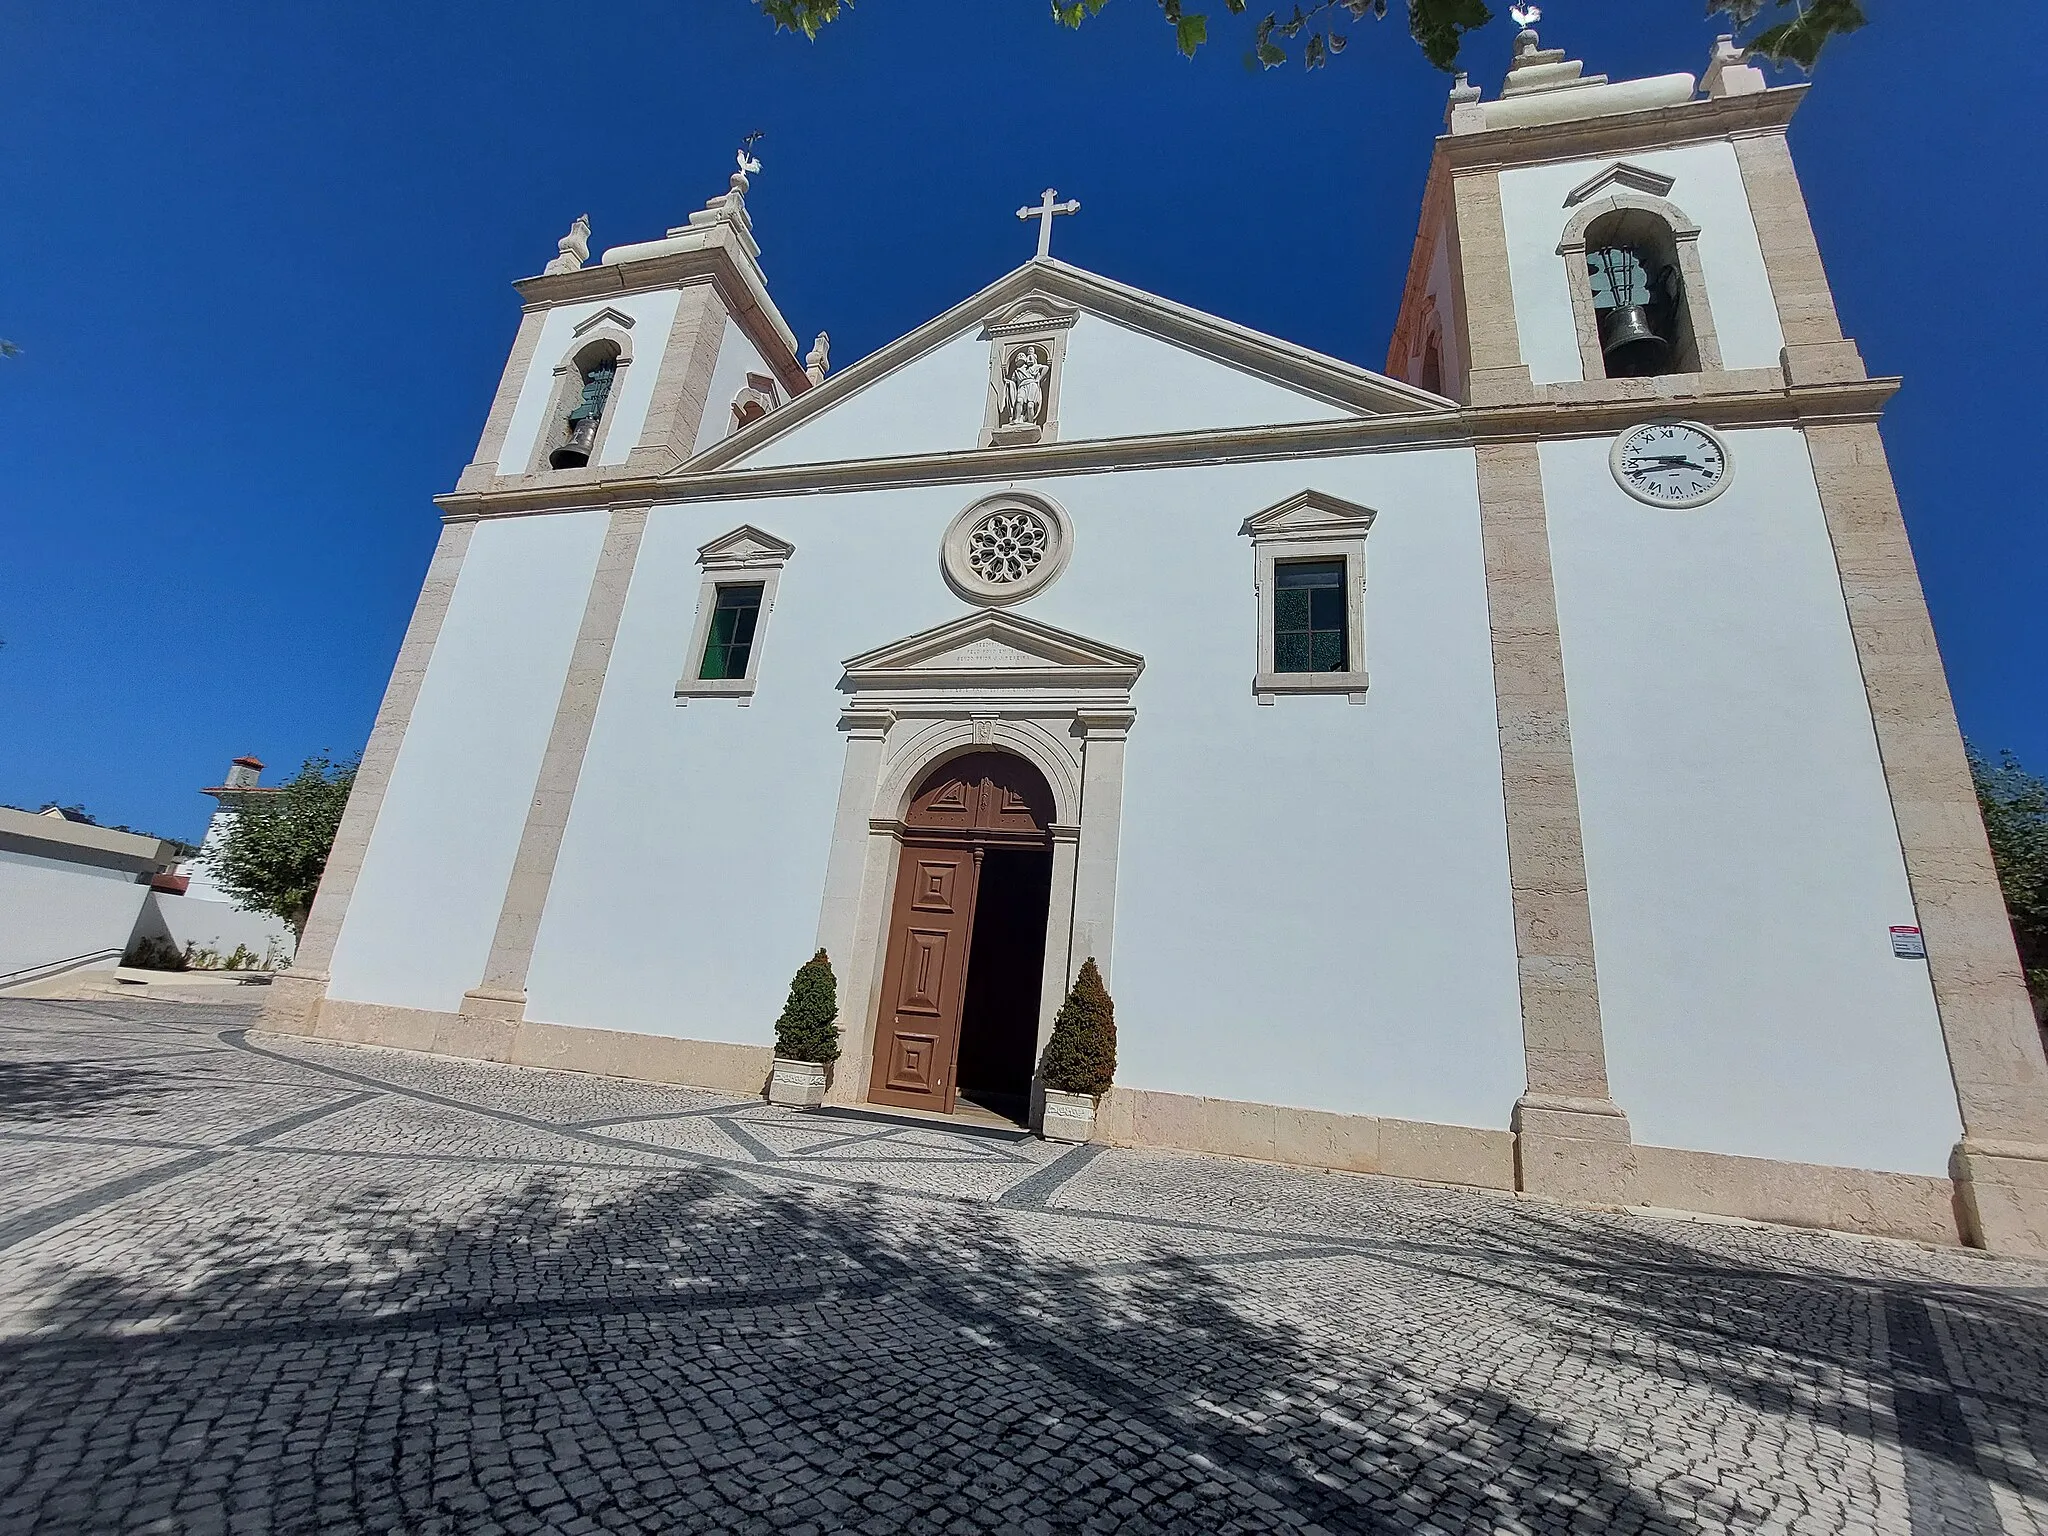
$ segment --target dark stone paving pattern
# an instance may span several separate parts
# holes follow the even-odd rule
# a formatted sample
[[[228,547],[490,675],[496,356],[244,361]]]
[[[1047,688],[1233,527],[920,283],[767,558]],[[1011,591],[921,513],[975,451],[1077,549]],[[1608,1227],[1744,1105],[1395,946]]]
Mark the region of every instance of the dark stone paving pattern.
[[[1817,1235],[1576,1212],[1496,1195],[793,1113],[689,1091],[263,1036],[249,1006],[0,1002],[0,1532],[785,1532],[2041,1532],[2048,1509],[2048,1272],[1971,1255]]]

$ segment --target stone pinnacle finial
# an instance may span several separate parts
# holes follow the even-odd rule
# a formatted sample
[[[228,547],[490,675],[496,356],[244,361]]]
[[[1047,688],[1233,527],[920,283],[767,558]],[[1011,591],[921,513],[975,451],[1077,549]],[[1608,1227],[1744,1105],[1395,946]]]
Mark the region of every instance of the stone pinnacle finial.
[[[805,371],[814,386],[822,384],[829,369],[829,334],[821,331],[817,335],[805,361]]]
[[[552,275],[580,270],[588,259],[591,228],[588,214],[580,214],[566,235],[558,242],[558,255],[545,266],[544,274]]]

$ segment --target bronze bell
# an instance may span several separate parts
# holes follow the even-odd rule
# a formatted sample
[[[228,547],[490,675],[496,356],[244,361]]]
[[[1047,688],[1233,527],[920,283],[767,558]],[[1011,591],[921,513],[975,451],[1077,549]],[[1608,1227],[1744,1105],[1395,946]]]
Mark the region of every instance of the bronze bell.
[[[1642,304],[1614,308],[1601,317],[1600,331],[1602,351],[1608,377],[1638,377],[1654,375],[1664,371],[1671,352],[1670,341],[1653,325],[1651,308]]]
[[[597,417],[593,412],[571,420],[568,440],[552,451],[549,457],[550,467],[556,469],[583,467],[588,463],[596,432]]]

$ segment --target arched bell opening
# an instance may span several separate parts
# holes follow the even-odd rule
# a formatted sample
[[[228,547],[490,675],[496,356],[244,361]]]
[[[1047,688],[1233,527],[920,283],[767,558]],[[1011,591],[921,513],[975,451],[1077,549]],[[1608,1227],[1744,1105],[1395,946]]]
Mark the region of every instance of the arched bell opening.
[[[1610,378],[1641,377],[1701,371],[1702,366],[1677,239],[1669,223],[1642,209],[1624,208],[1603,215],[1585,228],[1585,259],[1605,375]]]
[[[558,442],[548,455],[551,469],[585,467],[594,454],[601,426],[619,368],[620,354],[618,347],[609,341],[598,341],[583,349],[574,360],[576,377],[567,393],[568,408],[557,429]]]
[[[1019,1124],[1029,1123],[1052,879],[1055,795],[1035,765],[1009,752],[981,750],[950,758],[925,772],[903,817],[896,889],[888,930],[869,1088],[870,1102],[951,1114],[962,1101]]]

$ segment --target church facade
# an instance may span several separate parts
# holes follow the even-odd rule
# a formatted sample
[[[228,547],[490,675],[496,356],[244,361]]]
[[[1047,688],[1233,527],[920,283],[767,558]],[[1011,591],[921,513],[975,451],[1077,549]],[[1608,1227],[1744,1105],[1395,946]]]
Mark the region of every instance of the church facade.
[[[582,220],[544,274],[518,283],[525,313],[474,460],[441,504],[445,524],[294,967],[274,985],[267,1028],[759,1093],[790,973],[819,946],[836,966],[843,1045],[828,1103],[1031,1117],[1034,1063],[1074,973],[1093,957],[1116,998],[1121,1058],[1097,1138],[1496,1188],[1582,1202],[1676,1208],[2048,1252],[2048,1081],[1876,422],[1897,381],[1871,377],[1839,322],[1784,136],[1805,87],[1770,88],[1724,41],[1703,74],[1610,83],[1526,34],[1498,99],[1459,83],[1437,143],[1400,315],[1383,372],[1323,356],[1051,259],[1052,194],[1038,208],[1040,256],[850,368],[800,345],[768,296],[745,204],[748,170],[684,226],[590,260]]]

